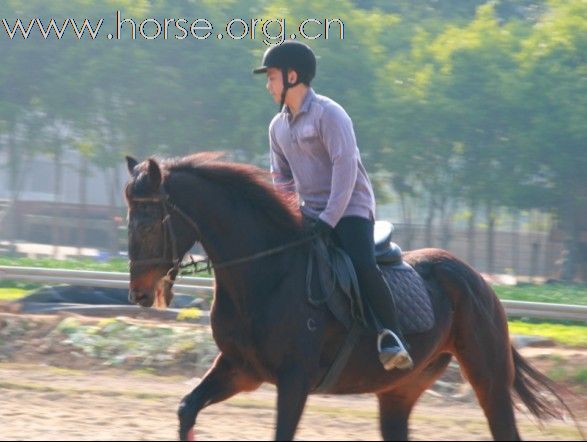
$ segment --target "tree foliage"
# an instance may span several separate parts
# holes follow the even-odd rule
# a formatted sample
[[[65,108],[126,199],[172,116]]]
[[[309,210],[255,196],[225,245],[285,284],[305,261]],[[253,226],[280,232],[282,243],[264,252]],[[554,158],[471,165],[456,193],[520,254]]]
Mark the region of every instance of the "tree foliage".
[[[29,38],[9,38],[4,22],[0,26],[0,148],[6,150],[13,188],[17,183],[22,158],[43,151],[59,155],[63,147],[83,148],[85,155],[106,171],[118,166],[124,155],[180,155],[199,150],[227,150],[237,159],[267,165],[267,124],[277,109],[265,90],[265,78],[251,74],[266,48],[260,25],[271,19],[285,19],[287,36],[300,31],[296,27],[303,19],[340,19],[344,25],[344,41],[334,26],[329,39],[306,40],[318,54],[318,74],[314,84],[317,91],[338,100],[351,115],[366,164],[373,173],[384,170],[400,193],[414,195],[439,207],[452,200],[493,207],[534,208],[556,212],[569,236],[577,240],[577,218],[587,204],[587,57],[587,5],[583,0],[423,1],[342,0],[334,3],[324,0],[302,0],[294,3],[283,0],[211,1],[130,0],[88,1],[11,0],[0,3],[0,16],[11,29],[20,18],[25,26],[36,17],[46,25],[52,17],[60,27],[66,18],[104,22],[99,38],[78,40],[69,29],[61,40],[53,35],[45,40],[34,27]],[[129,26],[125,25],[122,39],[106,39],[105,35],[116,30],[116,11],[139,24],[145,19],[186,18],[188,22],[204,17],[215,25],[212,35],[204,40],[176,37],[131,40]],[[250,34],[239,40],[228,38],[223,26],[233,18],[260,19],[254,40]],[[153,22],[144,29],[153,34]],[[321,31],[317,24],[310,25],[312,31]]]

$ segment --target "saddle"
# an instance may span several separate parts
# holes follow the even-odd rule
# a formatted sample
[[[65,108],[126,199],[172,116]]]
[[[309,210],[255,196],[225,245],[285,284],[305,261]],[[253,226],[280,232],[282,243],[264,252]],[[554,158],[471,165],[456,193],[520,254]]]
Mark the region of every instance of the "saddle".
[[[337,380],[348,359],[352,350],[360,335],[378,330],[376,317],[361,296],[357,277],[351,260],[345,252],[331,243],[318,238],[314,243],[308,262],[306,281],[308,301],[315,306],[326,305],[332,313],[347,329],[347,336],[328,372],[315,390],[319,392],[327,391]],[[434,315],[430,298],[425,282],[412,266],[403,261],[401,248],[391,241],[394,228],[390,222],[376,220],[374,234],[376,260],[393,294],[400,323],[400,327],[405,334],[426,332],[434,326]]]
[[[361,296],[357,277],[351,260],[343,250],[330,243],[325,243],[321,238],[314,242],[313,249],[309,257],[306,284],[309,303],[317,306],[325,303],[337,319],[349,330],[355,321],[368,330],[377,330],[375,318]],[[431,303],[425,283],[418,273],[407,263],[403,261],[401,248],[391,241],[394,228],[390,222],[376,220],[374,234],[376,260],[393,294],[402,331],[406,334],[427,331],[433,326],[434,322]]]
[[[392,223],[379,220],[375,222],[374,231],[375,255],[377,263],[381,265],[390,264],[401,264],[402,260],[402,251],[400,247],[391,241],[393,233],[395,229]]]

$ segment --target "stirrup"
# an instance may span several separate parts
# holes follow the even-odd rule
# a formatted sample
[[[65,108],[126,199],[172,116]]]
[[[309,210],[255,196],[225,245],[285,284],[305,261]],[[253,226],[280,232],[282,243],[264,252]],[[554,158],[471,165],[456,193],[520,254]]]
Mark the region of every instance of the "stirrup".
[[[395,333],[388,329],[384,329],[379,332],[377,343],[377,347],[380,361],[386,370],[391,370],[395,368],[402,369],[411,369],[413,366],[413,362],[409,354],[405,348],[402,342]],[[388,335],[394,338],[396,345],[382,349],[382,340]]]

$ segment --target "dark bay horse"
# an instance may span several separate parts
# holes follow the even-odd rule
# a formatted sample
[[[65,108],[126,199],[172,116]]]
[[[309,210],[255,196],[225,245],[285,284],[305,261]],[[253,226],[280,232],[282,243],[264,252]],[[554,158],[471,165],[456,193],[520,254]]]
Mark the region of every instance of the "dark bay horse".
[[[265,381],[277,386],[277,407],[276,440],[293,439],[309,393],[313,393],[328,369],[345,338],[346,330],[325,307],[316,307],[307,302],[305,280],[310,245],[296,203],[275,191],[264,172],[252,166],[218,161],[218,154],[195,154],[182,159],[159,161],[152,158],[141,163],[127,156],[127,164],[131,177],[125,191],[128,206],[129,254],[131,265],[130,300],[145,307],[169,305],[178,262],[197,240],[201,243],[215,268],[215,293],[210,315],[212,331],[220,353],[198,386],[182,400],[179,410],[179,435],[182,440],[191,438],[198,413],[207,406],[224,400],[240,392],[256,390]],[[334,394],[374,393],[379,401],[381,435],[387,440],[405,440],[408,436],[408,417],[418,398],[443,372],[454,354],[475,391],[495,439],[518,440],[512,393],[516,394],[537,418],[561,417],[561,403],[554,383],[530,366],[511,345],[504,310],[492,289],[474,269],[445,251],[437,249],[424,249],[404,253],[404,259],[425,279],[436,286],[440,295],[433,299],[435,325],[430,331],[406,336],[415,365],[411,371],[384,371],[378,359],[375,334],[361,336],[337,382],[327,393]],[[547,400],[541,393],[549,390],[559,401]],[[267,254],[262,253],[277,248],[278,252]]]

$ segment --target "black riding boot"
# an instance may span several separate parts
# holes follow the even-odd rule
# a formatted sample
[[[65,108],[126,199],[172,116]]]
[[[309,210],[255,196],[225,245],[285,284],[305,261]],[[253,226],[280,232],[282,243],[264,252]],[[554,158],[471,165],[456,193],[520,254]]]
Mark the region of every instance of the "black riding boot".
[[[374,315],[379,322],[378,326],[379,330],[378,343],[379,358],[385,369],[390,370],[394,368],[405,369],[412,369],[413,363],[404,343],[404,339],[400,329],[395,302],[391,291],[380,269],[375,266],[375,270],[370,269],[367,271],[363,270],[360,280],[362,295],[368,302]]]
[[[373,236],[374,220],[353,216],[341,218],[335,228],[334,241],[346,251],[354,265],[357,275],[362,297],[372,309],[377,320],[381,323],[378,340],[379,359],[387,370],[395,368],[411,368],[412,361],[404,345],[400,330],[393,296],[380,270],[377,266],[374,253],[374,240]]]

